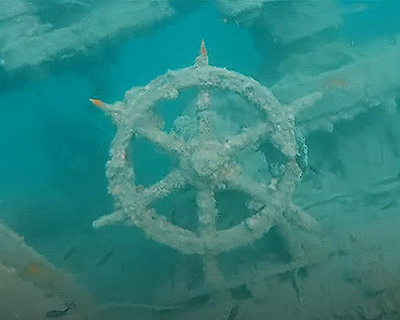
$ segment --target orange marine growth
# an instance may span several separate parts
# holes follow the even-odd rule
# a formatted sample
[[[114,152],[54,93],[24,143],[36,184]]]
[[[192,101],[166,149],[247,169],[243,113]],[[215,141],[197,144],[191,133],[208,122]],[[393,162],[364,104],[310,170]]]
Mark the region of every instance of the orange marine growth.
[[[201,51],[200,49],[201,54],[205,56],[207,55],[207,51],[205,46],[205,42],[203,38],[201,41]]]
[[[97,99],[89,99],[90,102],[94,105],[98,107],[102,107],[104,104],[101,100]]]
[[[29,264],[28,271],[27,269],[29,275],[36,275],[40,273],[41,272],[41,268],[36,264],[31,264],[30,266]]]

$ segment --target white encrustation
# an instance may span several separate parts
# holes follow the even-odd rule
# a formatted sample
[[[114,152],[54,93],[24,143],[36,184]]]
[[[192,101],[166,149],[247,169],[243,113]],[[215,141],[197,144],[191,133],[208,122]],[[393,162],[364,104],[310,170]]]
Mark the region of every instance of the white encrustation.
[[[302,244],[290,234],[295,228],[311,234],[317,225],[314,219],[292,204],[292,193],[302,173],[299,157],[304,157],[304,146],[299,146],[299,139],[296,135],[294,116],[298,110],[311,106],[323,96],[317,92],[300,99],[287,106],[281,104],[269,90],[253,79],[227,69],[209,66],[205,45],[203,40],[200,53],[193,66],[175,71],[169,71],[143,87],[135,87],[126,93],[124,101],[108,105],[94,98],[90,100],[112,117],[118,129],[110,149],[111,158],[107,164],[107,174],[109,189],[115,200],[117,209],[114,213],[103,216],[92,223],[95,228],[122,221],[142,229],[150,238],[186,254],[198,254],[203,257],[206,282],[217,284],[222,281],[216,258],[220,253],[250,244],[268,232],[275,225],[284,237],[293,259],[301,257]],[[257,107],[265,116],[258,122],[221,142],[213,136],[211,96],[215,89],[233,92]],[[179,166],[161,180],[146,188],[135,184],[135,174],[128,151],[132,138],[137,136],[144,138],[165,151],[179,158]],[[193,114],[197,135],[190,139],[185,139],[177,133],[162,131],[156,117],[155,106],[159,101],[176,99],[182,91],[191,88],[196,88],[198,92]],[[284,155],[283,173],[271,180],[270,186],[248,177],[242,170],[238,155],[244,151],[256,147],[266,141],[270,142]],[[188,185],[198,190],[196,199],[199,228],[196,232],[174,224],[165,217],[156,213],[152,205],[158,199],[163,198]],[[219,230],[216,226],[217,212],[215,193],[222,189],[238,190],[251,197],[254,214],[246,218],[240,223],[228,229]]]

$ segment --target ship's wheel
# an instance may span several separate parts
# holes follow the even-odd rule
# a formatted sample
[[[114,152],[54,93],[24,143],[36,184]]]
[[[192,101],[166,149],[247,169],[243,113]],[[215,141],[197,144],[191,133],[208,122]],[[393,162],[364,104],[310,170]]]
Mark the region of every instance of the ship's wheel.
[[[198,254],[203,257],[205,276],[208,282],[217,283],[222,279],[219,273],[216,258],[218,254],[241,246],[245,246],[260,238],[274,226],[281,230],[283,237],[289,237],[290,229],[294,227],[308,232],[315,227],[316,223],[313,219],[292,204],[292,193],[302,174],[299,164],[299,157],[305,153],[306,145],[299,145],[300,138],[296,135],[294,116],[298,110],[312,105],[321,98],[321,93],[315,93],[295,101],[289,106],[281,105],[270,91],[253,79],[235,72],[209,65],[206,49],[202,40],[200,53],[193,66],[175,71],[169,71],[143,87],[135,87],[126,93],[124,101],[113,104],[107,104],[95,99],[90,100],[109,114],[116,124],[118,129],[110,150],[111,157],[107,165],[107,176],[109,184],[109,191],[114,197],[117,210],[111,214],[103,216],[92,223],[95,228],[112,223],[123,221],[140,228],[152,239],[186,254]],[[214,138],[211,117],[212,111],[210,106],[211,92],[215,90],[221,90],[233,92],[257,107],[265,116],[257,123],[226,139],[222,142]],[[146,139],[169,154],[175,155],[179,160],[178,167],[161,180],[146,188],[135,184],[135,174],[128,150],[132,139],[137,136]],[[155,106],[159,101],[176,99],[181,92],[192,87],[198,90],[194,113],[197,135],[190,139],[184,139],[176,133],[166,133],[157,124]],[[265,184],[246,176],[242,170],[238,155],[248,149],[257,147],[266,140],[273,144],[284,156],[283,170],[280,175],[271,179],[269,183]],[[197,191],[196,199],[199,228],[195,231],[189,230],[174,224],[164,216],[157,214],[152,206],[155,201],[189,185]],[[222,189],[239,190],[251,198],[258,211],[246,218],[240,223],[228,229],[219,230],[216,226],[218,211],[216,205],[215,193]],[[296,242],[289,240],[290,252],[297,255]]]

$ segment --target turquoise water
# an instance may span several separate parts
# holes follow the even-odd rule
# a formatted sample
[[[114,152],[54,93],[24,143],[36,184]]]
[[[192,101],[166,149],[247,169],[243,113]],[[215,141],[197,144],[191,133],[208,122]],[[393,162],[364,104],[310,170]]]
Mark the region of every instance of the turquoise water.
[[[40,35],[90,18],[102,6],[109,6],[100,16],[121,14],[117,7],[129,9],[136,2],[68,1],[31,1],[28,9],[13,14],[11,3],[18,7],[23,2],[0,0],[5,17],[0,16],[0,102],[3,111],[0,123],[0,219],[12,230],[24,237],[26,243],[64,274],[69,274],[96,303],[93,319],[283,319],[398,319],[400,312],[400,270],[398,229],[400,225],[399,206],[399,181],[400,119],[398,110],[400,79],[400,3],[396,1],[322,1],[319,8],[316,2],[281,1],[155,1],[131,19],[140,22],[147,10],[156,10],[161,2],[171,10],[157,21],[151,21],[157,12],[148,16],[148,25],[113,29],[104,21],[98,34],[85,27],[58,42]],[[116,129],[110,116],[89,102],[90,97],[110,104],[123,100],[125,92],[136,86],[144,86],[167,71],[192,66],[199,53],[201,39],[205,40],[210,65],[228,69],[258,81],[285,104],[316,91],[325,95],[315,106],[296,115],[296,124],[308,147],[308,161],[293,193],[287,192],[288,199],[319,225],[319,230],[308,239],[309,230],[288,216],[289,226],[280,228],[279,223],[257,240],[218,255],[218,269],[224,279],[222,284],[207,280],[205,255],[183,254],[135,227],[119,223],[94,229],[91,222],[111,212],[120,204],[109,193],[105,168]],[[253,110],[256,106],[237,94],[211,89],[211,106],[221,114],[212,116],[215,138],[220,142],[266,118]],[[259,143],[255,149],[235,159],[241,166],[241,173],[253,177],[265,191],[278,186],[288,158],[274,139],[271,143]],[[151,186],[181,164],[168,151],[156,149],[149,140],[136,137],[128,154],[135,169],[137,185]],[[178,226],[197,232],[201,225],[197,218],[196,187],[181,189],[153,205],[159,214]],[[219,188],[215,193],[218,229],[230,229],[250,216],[249,204],[256,198],[249,192]],[[198,91],[190,90],[177,99],[161,103],[159,109],[171,129],[176,118],[183,113],[192,117]],[[18,277],[44,291],[48,286],[35,280],[37,273],[26,259],[13,266],[5,251],[0,250],[0,264],[18,270]],[[75,300],[71,309],[44,303],[43,311],[60,310],[61,319],[87,319],[91,317],[79,313],[84,302],[75,297],[60,295],[60,300]],[[32,36],[17,29],[22,19],[30,20],[32,14],[41,22],[52,21],[53,26]],[[2,304],[0,295],[0,320],[19,319],[9,304]],[[47,51],[76,37],[77,45],[45,55]],[[191,141],[191,130],[197,126],[190,122],[182,138]],[[31,320],[50,318],[52,313],[37,317],[35,309]],[[302,258],[293,253],[297,247],[306,250]],[[201,148],[203,156],[213,158],[218,148],[208,154]],[[15,308],[30,312],[14,300]],[[37,59],[31,64],[29,49]],[[0,294],[5,292],[5,285],[0,282]],[[243,11],[235,11],[239,2]],[[61,10],[64,21],[56,15]]]

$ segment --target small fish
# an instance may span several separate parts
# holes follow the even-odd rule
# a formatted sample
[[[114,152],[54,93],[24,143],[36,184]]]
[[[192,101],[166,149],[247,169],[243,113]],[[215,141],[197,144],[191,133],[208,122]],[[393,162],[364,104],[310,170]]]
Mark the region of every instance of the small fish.
[[[97,262],[96,267],[98,267],[102,266],[113,256],[115,252],[115,248],[114,248],[109,251]]]
[[[374,186],[379,186],[391,184],[396,183],[400,181],[400,171],[396,176],[388,178],[383,179],[372,184]]]
[[[66,315],[67,313],[75,303],[72,301],[66,304],[65,304],[64,308],[60,309],[55,309],[51,310],[46,313],[47,318],[57,318]]]
[[[232,320],[236,319],[239,314],[240,309],[239,305],[234,306],[232,309],[231,309],[229,314],[226,320]]]
[[[65,261],[70,257],[75,254],[78,250],[79,249],[75,246],[74,246],[70,248],[65,254],[63,258],[63,261]]]
[[[314,174],[317,175],[321,175],[321,173],[319,169],[318,168],[311,165],[309,167],[309,171]]]
[[[390,209],[394,207],[398,204],[398,200],[394,200],[390,201],[386,204],[379,209],[381,210],[385,210]]]

